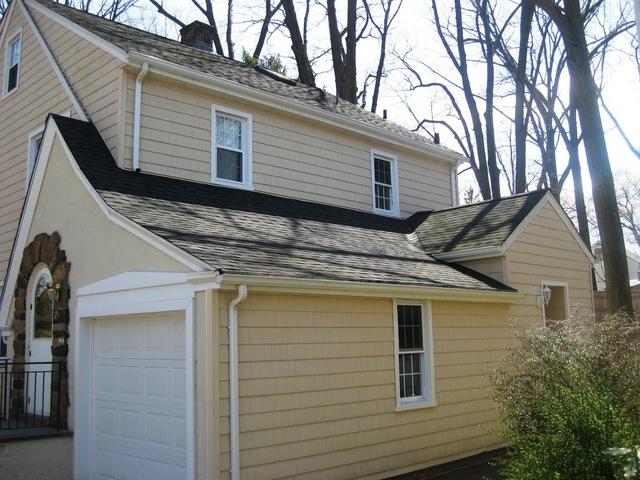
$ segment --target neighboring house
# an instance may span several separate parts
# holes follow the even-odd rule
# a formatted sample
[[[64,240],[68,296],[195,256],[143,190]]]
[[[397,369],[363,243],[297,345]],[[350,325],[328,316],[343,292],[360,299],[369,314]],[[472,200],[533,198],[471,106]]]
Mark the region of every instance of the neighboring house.
[[[0,318],[9,361],[0,368],[0,467],[4,476],[30,478],[169,479],[384,478],[503,447],[495,432],[496,410],[486,391],[486,371],[502,362],[507,348],[514,345],[513,324],[535,325],[566,318],[575,306],[592,312],[591,270],[593,258],[551,193],[540,191],[467,206],[456,206],[456,168],[463,159],[451,151],[315,88],[194,48],[210,43],[208,27],[196,22],[182,29],[182,44],[43,0],[14,0],[0,27],[2,97],[0,101],[1,273],[6,275]],[[18,426],[30,436],[17,447],[6,442]]]
[[[594,244],[593,249],[595,260],[594,269],[597,287],[598,292],[606,290],[606,279],[604,265],[604,261],[601,243],[599,241]],[[627,249],[626,254],[630,286],[634,287],[640,283],[640,256],[628,250]]]

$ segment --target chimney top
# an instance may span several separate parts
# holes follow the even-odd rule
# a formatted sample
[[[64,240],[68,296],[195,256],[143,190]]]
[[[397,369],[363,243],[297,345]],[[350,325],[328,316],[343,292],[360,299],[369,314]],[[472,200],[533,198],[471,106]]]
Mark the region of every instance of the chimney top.
[[[213,52],[213,42],[215,30],[212,26],[199,21],[194,21],[180,29],[181,43],[185,44],[198,49],[209,52]]]

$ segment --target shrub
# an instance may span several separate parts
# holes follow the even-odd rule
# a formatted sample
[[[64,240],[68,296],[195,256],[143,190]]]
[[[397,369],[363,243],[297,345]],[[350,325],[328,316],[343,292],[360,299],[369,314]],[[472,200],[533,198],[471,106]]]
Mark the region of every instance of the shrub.
[[[623,479],[626,462],[625,456],[606,453],[611,447],[634,449],[640,437],[640,323],[623,315],[611,315],[596,324],[591,316],[575,313],[570,321],[560,322],[549,328],[517,329],[518,347],[510,350],[508,361],[491,375],[492,394],[497,403],[501,424],[499,432],[511,445],[502,465],[502,473],[509,480],[558,480]]]

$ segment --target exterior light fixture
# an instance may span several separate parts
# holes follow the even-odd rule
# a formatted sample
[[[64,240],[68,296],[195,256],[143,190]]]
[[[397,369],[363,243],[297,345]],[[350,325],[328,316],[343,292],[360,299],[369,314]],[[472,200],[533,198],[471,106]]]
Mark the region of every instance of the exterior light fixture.
[[[542,294],[538,295],[537,299],[538,307],[541,308],[544,306],[548,306],[550,302],[552,293],[552,290],[546,285],[545,284],[542,288]]]

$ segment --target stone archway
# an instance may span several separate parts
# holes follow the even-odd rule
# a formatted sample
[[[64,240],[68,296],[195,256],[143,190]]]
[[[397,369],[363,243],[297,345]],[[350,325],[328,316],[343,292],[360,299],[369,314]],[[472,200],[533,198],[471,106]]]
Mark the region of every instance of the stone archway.
[[[67,261],[65,251],[60,249],[61,237],[57,231],[51,234],[43,233],[36,235],[32,242],[24,249],[14,293],[14,317],[12,321],[14,362],[25,362],[25,357],[27,310],[27,300],[29,280],[36,266],[44,263],[51,273],[53,285],[59,285],[59,296],[53,307],[52,344],[51,350],[52,356],[52,361],[61,365],[60,376],[52,376],[51,387],[51,411],[60,413],[60,426],[66,427],[67,412],[69,403],[67,360],[70,316],[69,311],[69,272],[72,265]],[[18,410],[22,409],[24,385],[17,383],[12,390],[12,408]]]

